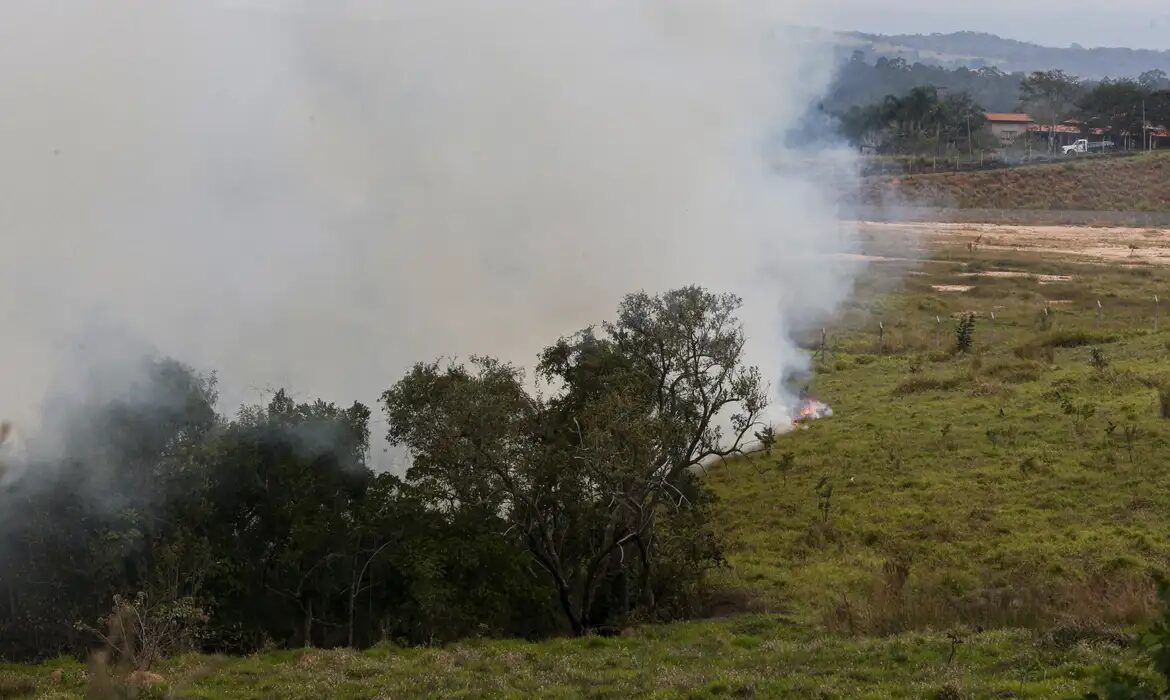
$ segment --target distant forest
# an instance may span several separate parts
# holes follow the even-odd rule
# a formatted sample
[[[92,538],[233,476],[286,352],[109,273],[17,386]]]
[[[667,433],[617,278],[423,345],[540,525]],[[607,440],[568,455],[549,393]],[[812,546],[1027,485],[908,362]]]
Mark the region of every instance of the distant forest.
[[[1086,48],[1075,45],[1063,48],[1048,47],[977,32],[959,32],[946,34],[884,36],[858,33],[837,34],[835,40],[841,60],[847,60],[854,51],[860,51],[868,62],[873,63],[881,58],[896,59],[948,68],[994,68],[1005,73],[1028,72],[1058,69],[1092,81],[1108,78],[1136,78],[1144,71],[1161,69],[1170,73],[1170,51],[1122,48]]]
[[[905,96],[919,88],[927,88],[954,95],[965,95],[983,110],[994,112],[1012,112],[1022,109],[1021,85],[1030,74],[1022,72],[1005,73],[995,68],[972,69],[963,67],[950,69],[922,63],[910,63],[902,59],[879,58],[876,62],[869,62],[859,50],[840,67],[821,104],[821,109],[831,115],[842,115],[855,107],[866,107],[883,101],[888,96]],[[1132,78],[1093,80],[1072,74],[1081,93],[1090,93],[1100,85],[1138,84],[1153,90],[1170,90],[1167,72],[1154,67],[1137,72]]]
[[[989,111],[1006,112],[1015,110],[1020,102],[1020,85],[1025,76],[1024,72],[1007,74],[993,68],[972,69],[966,68],[951,69],[920,63],[911,64],[902,59],[879,58],[875,63],[868,62],[863,53],[857,52],[840,69],[823,102],[823,109],[830,114],[843,114],[853,107],[861,107],[882,101],[888,95],[903,95],[918,87],[930,86],[954,93],[967,93],[975,103]]]

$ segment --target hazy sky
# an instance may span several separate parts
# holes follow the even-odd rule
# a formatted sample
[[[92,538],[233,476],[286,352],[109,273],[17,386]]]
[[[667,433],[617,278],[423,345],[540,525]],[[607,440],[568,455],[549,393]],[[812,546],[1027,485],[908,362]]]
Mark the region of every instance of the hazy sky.
[[[882,33],[924,33],[968,30],[994,33],[1005,37],[1055,46],[1066,46],[1074,42],[1086,46],[1123,46],[1137,48],[1170,49],[1170,4],[1164,0],[1116,0],[1112,2],[1089,0],[981,0],[977,2],[959,2],[955,0],[834,0],[833,28]]]

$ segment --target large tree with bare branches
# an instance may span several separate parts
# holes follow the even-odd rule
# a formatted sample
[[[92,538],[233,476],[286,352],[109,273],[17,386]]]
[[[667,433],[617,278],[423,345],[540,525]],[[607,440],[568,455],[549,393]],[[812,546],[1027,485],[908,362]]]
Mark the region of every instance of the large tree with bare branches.
[[[562,339],[542,353],[537,373],[547,390],[541,394],[527,391],[521,371],[493,359],[475,358],[470,365],[420,364],[383,396],[390,442],[408,447],[413,459],[406,479],[452,512],[462,508],[487,509],[501,514],[508,527],[502,535],[528,551],[553,586],[569,625],[578,635],[606,620],[638,610],[653,611],[678,579],[677,557],[690,559],[681,569],[697,574],[719,559],[703,515],[708,496],[694,473],[709,461],[740,453],[760,426],[767,398],[758,369],[743,364],[744,335],[736,314],[741,300],[690,286],[655,297],[641,292],[624,298],[615,321]],[[693,547],[663,546],[667,540],[677,545],[682,528]],[[668,582],[656,574],[663,559],[672,573]]]

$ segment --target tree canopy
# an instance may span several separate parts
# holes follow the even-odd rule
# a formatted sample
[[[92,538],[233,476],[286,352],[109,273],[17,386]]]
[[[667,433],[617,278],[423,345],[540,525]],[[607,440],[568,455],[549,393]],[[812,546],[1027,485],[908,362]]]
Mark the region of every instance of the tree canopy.
[[[483,634],[533,636],[598,629],[632,620],[680,617],[698,609],[703,573],[721,562],[719,544],[706,519],[712,497],[696,475],[708,461],[740,453],[761,425],[766,393],[758,371],[745,365],[737,298],[690,287],[660,295],[632,294],[622,302],[615,320],[559,340],[541,353],[535,376],[543,389],[530,389],[521,370],[494,358],[418,364],[381,396],[388,439],[407,449],[413,461],[404,475],[377,474],[366,465],[372,412],[365,406],[296,401],[285,390],[228,418],[216,413],[215,381],[168,359],[149,362],[148,380],[112,401],[94,402],[70,417],[60,454],[28,465],[24,477],[0,493],[0,654],[11,659],[80,652],[95,643],[94,627],[128,605],[187,612],[207,628],[182,637],[212,651],[246,651],[266,645],[366,645],[385,639],[421,643]]]

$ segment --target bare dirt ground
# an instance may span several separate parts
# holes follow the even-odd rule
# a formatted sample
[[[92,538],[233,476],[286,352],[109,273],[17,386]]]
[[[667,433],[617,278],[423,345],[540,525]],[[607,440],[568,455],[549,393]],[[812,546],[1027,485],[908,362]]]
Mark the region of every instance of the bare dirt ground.
[[[899,222],[859,222],[859,231],[864,239],[875,246],[872,259],[899,259],[885,256],[878,250],[887,250],[896,257],[898,248],[907,245],[935,250],[953,247],[968,249],[1019,251],[1081,262],[1094,262],[1118,264],[1153,264],[1170,266],[1170,229],[1123,228],[1068,226],[1039,226],[987,224]]]

